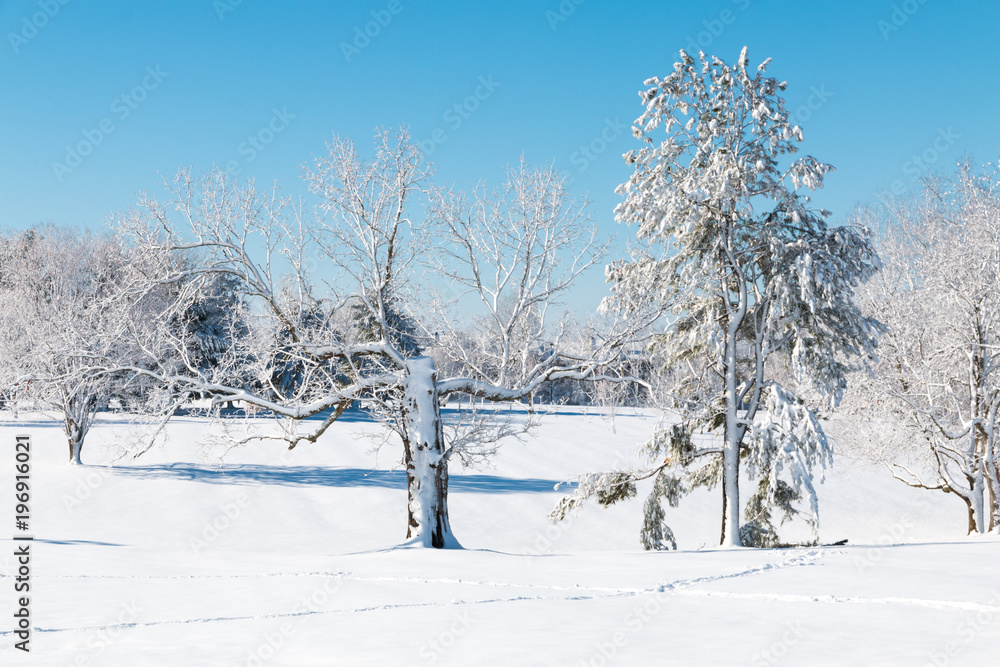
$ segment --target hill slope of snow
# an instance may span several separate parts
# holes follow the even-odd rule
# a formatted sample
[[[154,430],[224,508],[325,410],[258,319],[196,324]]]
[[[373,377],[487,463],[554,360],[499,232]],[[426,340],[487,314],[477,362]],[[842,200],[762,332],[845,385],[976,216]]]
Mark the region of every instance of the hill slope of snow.
[[[716,492],[695,494],[667,514],[681,551],[652,553],[639,550],[641,498],[607,510],[594,505],[555,527],[544,516],[567,489],[553,487],[575,475],[633,462],[635,447],[656,424],[649,415],[625,411],[612,421],[569,409],[544,417],[535,437],[507,443],[489,471],[452,469],[450,501],[452,525],[465,550],[445,551],[404,548],[406,488],[392,441],[376,455],[364,435],[378,429],[359,414],[347,414],[317,445],[286,452],[280,444],[262,444],[221,453],[198,445],[211,428],[207,421],[182,417],[169,425],[170,441],[137,459],[117,460],[114,440],[124,427],[110,417],[96,426],[85,447],[82,468],[65,465],[66,449],[59,425],[36,415],[0,414],[0,492],[8,524],[0,566],[0,665],[131,667],[135,665],[352,665],[921,664],[989,664],[995,662],[1000,630],[1000,541],[964,538],[964,506],[948,496],[908,489],[883,470],[841,458],[819,488],[822,541],[850,540],[846,546],[772,550],[717,550],[721,501]],[[32,653],[13,649],[14,578],[14,435],[32,436]],[[806,537],[790,525],[783,538]]]

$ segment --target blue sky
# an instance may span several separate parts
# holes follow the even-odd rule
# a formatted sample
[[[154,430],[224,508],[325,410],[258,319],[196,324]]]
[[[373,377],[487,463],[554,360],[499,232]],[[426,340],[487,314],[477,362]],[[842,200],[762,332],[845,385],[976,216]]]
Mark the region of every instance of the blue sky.
[[[130,206],[140,188],[156,192],[158,180],[185,165],[204,170],[229,165],[241,175],[299,191],[299,169],[334,131],[367,148],[374,127],[407,124],[414,137],[424,141],[442,184],[497,183],[504,167],[523,156],[534,165],[552,163],[572,177],[572,191],[592,199],[591,215],[609,234],[632,235],[613,221],[614,188],[629,176],[620,155],[638,144],[626,129],[641,111],[637,94],[645,78],[669,72],[680,48],[699,48],[730,61],[748,44],[752,62],[772,57],[771,73],[790,82],[785,97],[806,132],[803,151],[837,167],[815,200],[842,221],[854,204],[874,201],[881,190],[912,187],[922,172],[948,169],[967,151],[979,162],[994,161],[1000,153],[1000,3],[926,0],[807,3],[743,0],[700,2],[553,0],[474,3],[381,0],[358,2],[265,2],[261,0],[174,0],[168,3],[65,0],[10,0],[0,3],[0,81],[0,228],[22,229],[42,222],[99,227],[113,210]],[[582,308],[593,307],[606,292],[600,270],[586,278],[573,300]]]

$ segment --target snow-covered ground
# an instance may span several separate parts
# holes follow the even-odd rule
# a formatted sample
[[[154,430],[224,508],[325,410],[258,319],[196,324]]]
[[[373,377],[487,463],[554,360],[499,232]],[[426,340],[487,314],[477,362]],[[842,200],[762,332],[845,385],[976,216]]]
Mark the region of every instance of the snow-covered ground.
[[[278,443],[231,450],[217,466],[218,452],[198,445],[210,427],[203,419],[181,418],[172,423],[167,445],[113,466],[115,433],[124,428],[110,417],[96,425],[83,451],[84,467],[66,466],[67,449],[58,424],[34,415],[0,413],[0,516],[6,517],[0,576],[0,665],[133,667],[151,665],[734,665],[977,665],[1000,664],[1000,541],[964,538],[964,508],[954,497],[904,488],[884,471],[840,457],[819,490],[822,541],[850,540],[846,546],[776,550],[717,550],[720,503],[717,492],[696,494],[667,514],[682,550],[653,553],[638,549],[642,497],[608,510],[592,505],[567,523],[552,527],[544,517],[563,492],[553,488],[559,481],[633,460],[634,447],[655,424],[651,417],[624,411],[612,422],[572,410],[544,418],[535,437],[504,445],[493,469],[478,471],[452,467],[450,502],[452,525],[465,550],[443,551],[398,547],[405,533],[405,479],[395,467],[398,449],[390,444],[376,456],[360,434],[376,428],[354,412],[316,444],[286,453]],[[14,650],[14,436],[21,432],[32,436],[32,654]]]

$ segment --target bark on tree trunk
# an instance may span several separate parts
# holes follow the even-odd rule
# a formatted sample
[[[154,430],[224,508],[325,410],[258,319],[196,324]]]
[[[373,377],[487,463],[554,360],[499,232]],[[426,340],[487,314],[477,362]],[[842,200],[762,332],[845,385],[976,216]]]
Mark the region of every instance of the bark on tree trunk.
[[[62,395],[63,420],[64,432],[67,438],[69,449],[69,465],[82,465],[81,456],[82,448],[95,414],[99,400],[99,396],[83,392]]]
[[[988,485],[990,500],[990,520],[989,531],[992,532],[1000,529],[1000,471],[991,455],[987,460]]]
[[[82,441],[78,440],[74,441],[71,437],[69,440],[69,463],[72,465],[82,465],[82,461],[80,457],[82,449]]]
[[[971,535],[976,533],[976,523],[975,514],[972,503],[967,499],[963,498],[967,504],[968,516],[968,534]]]
[[[981,532],[983,498],[981,484],[975,475],[970,475],[966,473],[965,476],[969,490],[968,495],[954,491],[963,501],[967,507],[968,522],[967,526],[969,535],[976,534]]]
[[[998,513],[1000,509],[1000,498],[998,498],[998,483],[997,468],[994,453],[995,444],[991,427],[987,432],[981,435],[983,456],[985,502],[984,517],[987,532],[992,532],[997,529]]]
[[[407,376],[402,409],[404,435],[404,447],[408,487],[408,523],[407,538],[432,548],[462,548],[451,531],[447,508],[448,464],[440,419],[436,372],[432,358],[426,357],[415,357],[407,360]]]
[[[727,505],[727,500],[725,487],[725,483],[723,483],[722,506],[722,517],[723,515],[720,534],[720,545],[725,544],[726,536],[726,527]]]
[[[66,414],[64,418],[64,431],[67,438],[69,450],[69,465],[82,465],[81,456],[83,443],[86,435],[85,416],[81,419],[75,416],[75,410],[72,401],[68,406]]]
[[[971,496],[970,511],[972,511],[973,517],[970,521],[970,525],[973,529],[970,533],[974,532],[982,534],[986,532],[985,509],[985,495],[984,480],[980,471],[973,478],[973,483],[971,491]]]

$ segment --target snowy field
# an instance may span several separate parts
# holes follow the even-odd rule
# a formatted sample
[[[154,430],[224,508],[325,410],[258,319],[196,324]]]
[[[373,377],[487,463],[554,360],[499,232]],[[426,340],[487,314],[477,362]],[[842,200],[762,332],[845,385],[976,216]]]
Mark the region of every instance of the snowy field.
[[[506,443],[493,468],[476,471],[452,466],[450,505],[452,525],[465,550],[441,551],[399,547],[405,533],[405,475],[395,467],[399,449],[390,443],[376,456],[361,434],[376,429],[358,413],[350,413],[317,444],[288,452],[272,443],[222,453],[199,445],[210,425],[192,417],[173,421],[168,443],[135,460],[115,461],[115,433],[124,427],[110,416],[95,427],[83,451],[84,467],[69,467],[59,425],[38,415],[0,413],[0,493],[6,525],[0,565],[0,665],[135,667],[150,665],[315,666],[324,665],[1000,665],[1000,541],[964,538],[964,506],[954,497],[908,489],[881,470],[840,457],[820,488],[822,541],[850,540],[845,546],[775,550],[718,550],[720,494],[696,493],[668,515],[681,551],[645,553],[638,546],[642,496],[610,511],[593,505],[558,527],[544,517],[559,498],[556,482],[633,460],[634,447],[655,425],[651,417],[624,411],[612,422],[576,410],[545,418],[534,438]],[[32,653],[14,651],[13,444],[18,432],[33,438]],[[789,529],[782,538],[805,537]]]

